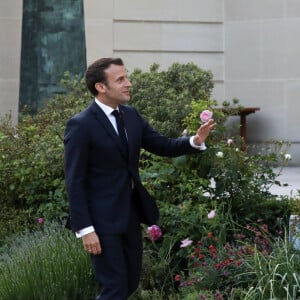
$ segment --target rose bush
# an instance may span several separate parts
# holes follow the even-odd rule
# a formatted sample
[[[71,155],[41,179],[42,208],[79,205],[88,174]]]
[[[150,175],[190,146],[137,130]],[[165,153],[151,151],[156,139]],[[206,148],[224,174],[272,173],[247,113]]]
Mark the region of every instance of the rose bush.
[[[217,102],[209,99],[212,87],[210,72],[205,72],[193,65],[180,65],[176,64],[166,71],[158,72],[158,67],[153,66],[149,72],[136,71],[130,76],[134,85],[132,102],[150,122],[154,127],[170,136],[193,134],[202,122],[199,118],[202,111],[211,111],[218,126],[206,141],[209,150],[204,153],[179,157],[174,159],[158,157],[145,151],[141,151],[141,179],[151,193],[157,200],[161,214],[159,223],[146,229],[143,275],[137,299],[146,299],[146,293],[150,299],[173,299],[178,299],[177,289],[182,281],[190,282],[187,275],[199,273],[195,280],[199,280],[200,272],[191,262],[191,252],[197,248],[197,242],[204,239],[214,241],[205,248],[206,253],[199,250],[198,259],[202,258],[209,259],[208,273],[222,279],[229,271],[239,279],[240,274],[231,261],[225,246],[229,244],[235,250],[240,250],[236,236],[241,227],[258,234],[253,224],[263,219],[271,235],[283,233],[291,210],[299,210],[299,205],[289,206],[290,198],[284,198],[280,200],[269,192],[271,184],[280,184],[273,170],[273,166],[286,166],[291,158],[284,148],[286,143],[270,141],[265,148],[243,151],[239,150],[245,146],[239,136],[238,131],[225,126],[227,117],[240,108],[237,99],[232,103],[224,102],[222,106],[227,109],[222,110]],[[37,224],[37,218],[62,221],[67,213],[67,204],[63,176],[63,150],[62,137],[66,120],[72,115],[81,110],[91,101],[81,81],[69,78],[64,84],[71,92],[67,95],[57,95],[46,108],[35,116],[23,115],[17,127],[10,126],[9,121],[2,120],[0,127],[0,205],[0,237],[8,235],[15,230],[16,224],[22,229],[30,223],[34,226],[45,227],[46,223]],[[201,285],[207,292],[189,289],[180,289],[181,298],[189,299],[189,292],[197,298],[209,295],[220,298],[221,286],[208,292],[210,282],[202,280]],[[287,256],[291,260],[285,264],[289,280],[293,283],[292,272],[298,274],[298,267],[289,265],[296,258]],[[265,252],[258,250],[248,265],[263,264]],[[265,281],[250,275],[252,286]],[[273,243],[271,249],[289,249],[279,244]],[[283,260],[281,252],[277,251],[278,257]],[[149,238],[157,241],[150,244]],[[244,286],[240,285],[242,295]],[[253,268],[251,272],[260,272]],[[246,232],[241,232],[240,239]],[[226,280],[233,280],[229,275]],[[270,275],[263,274],[265,279]],[[163,237],[159,238],[163,231]]]

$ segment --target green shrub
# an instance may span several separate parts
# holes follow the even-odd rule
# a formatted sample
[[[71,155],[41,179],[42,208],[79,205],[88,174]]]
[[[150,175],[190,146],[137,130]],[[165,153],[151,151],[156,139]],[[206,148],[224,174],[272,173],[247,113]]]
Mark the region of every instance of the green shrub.
[[[189,271],[184,275],[178,275],[180,294],[184,296],[193,292],[197,293],[200,299],[211,299],[210,296],[214,294],[215,299],[298,299],[300,292],[299,254],[292,249],[292,245],[287,241],[286,237],[280,238],[270,234],[266,224],[262,224],[247,225],[247,227],[235,233],[235,239],[224,245],[219,240],[212,232],[201,240],[193,244],[189,251]]]
[[[91,271],[91,264],[89,255],[83,249],[81,240],[77,240],[72,233],[58,225],[53,224],[49,225],[43,224],[44,228],[32,233],[25,234],[17,238],[14,238],[11,244],[7,245],[0,256],[0,299],[10,300],[25,299],[31,300],[52,299],[62,300],[67,299],[89,300],[94,298],[97,293],[97,287]]]
[[[15,210],[17,216],[17,211],[22,210],[26,212],[24,223],[29,224],[38,217],[61,220],[65,218],[67,213],[67,205],[64,181],[63,158],[63,135],[66,122],[71,116],[85,108],[91,100],[86,91],[82,79],[81,81],[76,77],[72,78],[66,73],[65,78],[61,81],[63,85],[70,93],[55,96],[48,104],[46,108],[34,115],[25,114],[25,112],[21,114],[18,125],[14,126],[8,116],[0,120],[0,205],[7,207],[9,211]],[[24,228],[10,228],[11,232],[20,231]],[[7,219],[0,213],[0,219]]]
[[[160,225],[164,235],[161,241],[156,244],[146,243],[143,274],[139,291],[135,295],[136,299],[150,298],[165,299],[177,299],[178,293],[174,278],[177,273],[187,274],[190,270],[188,266],[188,252],[180,247],[181,241],[188,238],[198,242],[212,231],[217,237],[221,248],[228,242],[233,241],[233,236],[241,227],[258,222],[262,218],[272,233],[277,233],[283,230],[291,210],[297,212],[298,206],[288,205],[290,198],[284,197],[280,200],[269,191],[272,184],[280,184],[272,167],[286,164],[283,148],[285,143],[275,141],[266,144],[266,148],[251,152],[249,148],[245,151],[239,150],[245,146],[239,136],[231,133],[235,131],[226,126],[227,116],[239,109],[239,101],[234,98],[233,103],[224,102],[221,109],[217,102],[209,99],[212,87],[211,73],[203,71],[192,64],[183,65],[175,64],[166,71],[158,72],[158,65],[151,66],[149,73],[136,70],[130,75],[133,86],[132,100],[130,104],[136,106],[155,128],[169,136],[179,136],[184,127],[192,135],[200,125],[199,114],[205,109],[213,110],[218,126],[206,141],[210,150],[202,154],[189,155],[176,158],[161,158],[142,150],[141,169],[141,178],[153,196],[157,199],[161,213]],[[48,103],[47,107],[34,116],[22,113],[18,127],[12,126],[9,117],[0,121],[0,204],[0,233],[6,236],[11,232],[23,230],[25,226],[34,227],[37,217],[43,217],[48,220],[63,220],[67,212],[67,206],[63,167],[63,135],[66,122],[71,116],[85,108],[92,100],[86,91],[83,81],[76,78],[70,78],[67,73],[63,83],[69,93],[64,95],[58,95]],[[12,258],[2,256],[1,269],[6,271],[0,277],[0,286],[5,296],[9,297],[16,285],[18,291],[23,293],[25,299],[35,288],[31,273],[36,272],[40,277],[52,279],[53,274],[52,265],[41,263],[40,258],[48,261],[39,250],[41,246],[48,257],[52,257],[48,251],[55,252],[56,258],[69,259],[66,252],[56,253],[62,246],[62,242],[72,245],[77,243],[72,236],[61,229],[56,229],[62,239],[51,231],[43,231],[44,238],[38,233],[26,236],[21,244],[24,250],[19,253],[15,248],[9,252]],[[62,289],[76,291],[77,294],[60,294],[64,298],[80,299],[81,287],[80,282],[74,279],[77,286],[66,286],[65,281],[53,288],[52,294],[56,297]],[[38,254],[33,258],[46,268],[39,273],[37,264],[32,264],[28,259],[30,246]],[[81,280],[89,286],[90,271],[86,271],[84,262],[84,276]],[[192,299],[200,291],[186,290],[186,299]],[[231,291],[238,295],[243,295],[243,286]],[[210,220],[207,214],[213,209],[217,216]],[[206,293],[211,297],[215,297],[215,291]],[[16,279],[12,282],[6,274]],[[17,270],[16,262],[22,267]],[[200,286],[201,290],[210,286]],[[58,262],[65,267],[64,262]],[[41,294],[34,294],[35,298]]]
[[[288,203],[289,199],[284,197],[279,202],[277,197],[269,192],[271,185],[279,183],[276,180],[277,176],[273,170],[274,165],[279,165],[283,163],[280,158],[282,146],[274,147],[275,142],[269,144],[270,147],[262,152],[251,155],[239,149],[244,145],[238,136],[229,136],[225,125],[226,117],[225,113],[219,109],[215,109],[216,103],[212,101],[193,101],[192,106],[193,112],[185,119],[186,127],[190,133],[195,132],[199,125],[199,115],[202,110],[209,109],[214,111],[214,116],[218,123],[218,127],[207,140],[209,150],[201,155],[188,155],[173,159],[163,158],[143,153],[141,174],[144,183],[158,201],[161,214],[159,224],[164,232],[164,238],[158,246],[157,254],[170,248],[170,255],[168,259],[168,272],[175,276],[177,271],[188,272],[186,252],[180,250],[180,241],[188,238],[194,241],[199,241],[210,232],[214,232],[221,247],[234,239],[234,234],[242,227],[262,220],[268,227],[272,234],[281,234],[287,224],[290,211]],[[226,110],[231,111],[237,109],[239,103],[235,99],[232,106],[225,103]],[[215,210],[217,216],[212,220],[208,218],[208,214],[211,210]],[[233,143],[226,143],[229,138],[233,139]],[[172,281],[167,285],[171,288]],[[204,285],[203,289],[210,287]],[[218,151],[223,154],[218,156]],[[171,239],[173,244],[169,245]],[[145,245],[147,250],[149,245]]]
[[[293,251],[292,246],[286,239],[282,240],[280,239],[273,242],[273,250],[267,256],[256,249],[252,258],[248,260],[249,272],[241,275],[247,277],[248,287],[248,292],[245,294],[244,299],[285,299],[290,300],[299,299],[300,295],[300,258],[299,253]]]
[[[72,79],[67,72],[61,83],[67,93],[57,95],[48,101],[46,107],[35,115],[31,115],[24,112],[20,115],[19,123],[15,127],[11,122],[9,116],[0,120],[0,203],[10,208],[27,210],[28,224],[38,217],[62,220],[66,217],[67,209],[66,193],[64,183],[63,158],[63,138],[66,121],[72,116],[85,108],[92,102],[92,98],[87,91],[83,80],[76,76]],[[182,130],[181,120],[190,109],[188,104],[194,99],[209,97],[212,87],[212,77],[210,72],[202,70],[192,64],[183,65],[175,64],[166,71],[158,72],[158,65],[153,65],[149,73],[136,70],[129,76],[134,86],[130,105],[136,105],[155,128],[169,135],[178,135]],[[148,101],[150,96],[152,101]]]
[[[155,128],[162,133],[170,137],[178,137],[183,132],[182,121],[191,111],[190,104],[192,100],[198,101],[200,99],[209,100],[213,88],[212,73],[209,71],[204,71],[193,63],[183,64],[175,63],[164,71],[159,71],[159,64],[153,64],[150,68],[149,72],[143,72],[136,68],[130,75],[130,79],[132,83],[132,96],[130,104],[136,107],[150,123]]]

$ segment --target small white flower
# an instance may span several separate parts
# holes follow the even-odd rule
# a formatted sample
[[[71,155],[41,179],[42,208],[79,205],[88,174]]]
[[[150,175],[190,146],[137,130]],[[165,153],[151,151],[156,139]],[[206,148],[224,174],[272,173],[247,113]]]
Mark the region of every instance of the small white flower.
[[[235,151],[238,152],[239,150],[239,148],[236,148]]]
[[[192,244],[193,242],[193,241],[187,238],[187,239],[182,240],[181,243],[180,247],[183,248],[188,246]]]
[[[216,153],[216,156],[219,158],[223,158],[224,155],[223,152],[220,151]]]
[[[187,136],[188,134],[188,133],[187,129],[184,129],[182,133],[183,136]]]
[[[285,154],[284,159],[287,160],[291,160],[292,158],[290,154]]]
[[[233,143],[233,139],[228,139],[227,142],[228,145],[231,145]]]

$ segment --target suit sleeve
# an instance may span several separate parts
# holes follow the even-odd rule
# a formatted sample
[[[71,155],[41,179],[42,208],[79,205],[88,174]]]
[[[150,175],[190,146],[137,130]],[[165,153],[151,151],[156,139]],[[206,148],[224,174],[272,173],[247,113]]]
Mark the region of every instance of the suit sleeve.
[[[87,192],[86,188],[87,184],[87,174],[89,155],[89,135],[87,131],[81,123],[79,119],[73,118],[67,123],[64,140],[65,152],[64,151],[65,158],[65,173],[66,187],[68,196],[71,220],[71,224],[73,231],[77,231],[81,229],[92,225],[88,207]]]
[[[146,150],[152,153],[162,156],[176,157],[181,155],[195,153],[199,153],[199,150],[192,147],[190,143],[190,137],[172,138],[168,138],[162,135],[154,129],[151,126],[145,119],[141,117],[137,111],[136,112],[141,123],[142,133],[142,147]]]

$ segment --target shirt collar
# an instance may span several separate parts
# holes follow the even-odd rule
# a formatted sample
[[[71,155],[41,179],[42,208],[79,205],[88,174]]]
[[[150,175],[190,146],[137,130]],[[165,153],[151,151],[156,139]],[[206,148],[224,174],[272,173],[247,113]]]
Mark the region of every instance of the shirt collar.
[[[111,113],[115,110],[109,106],[106,105],[102,103],[102,102],[95,98],[95,101],[98,106],[102,109],[107,116],[111,115]]]

